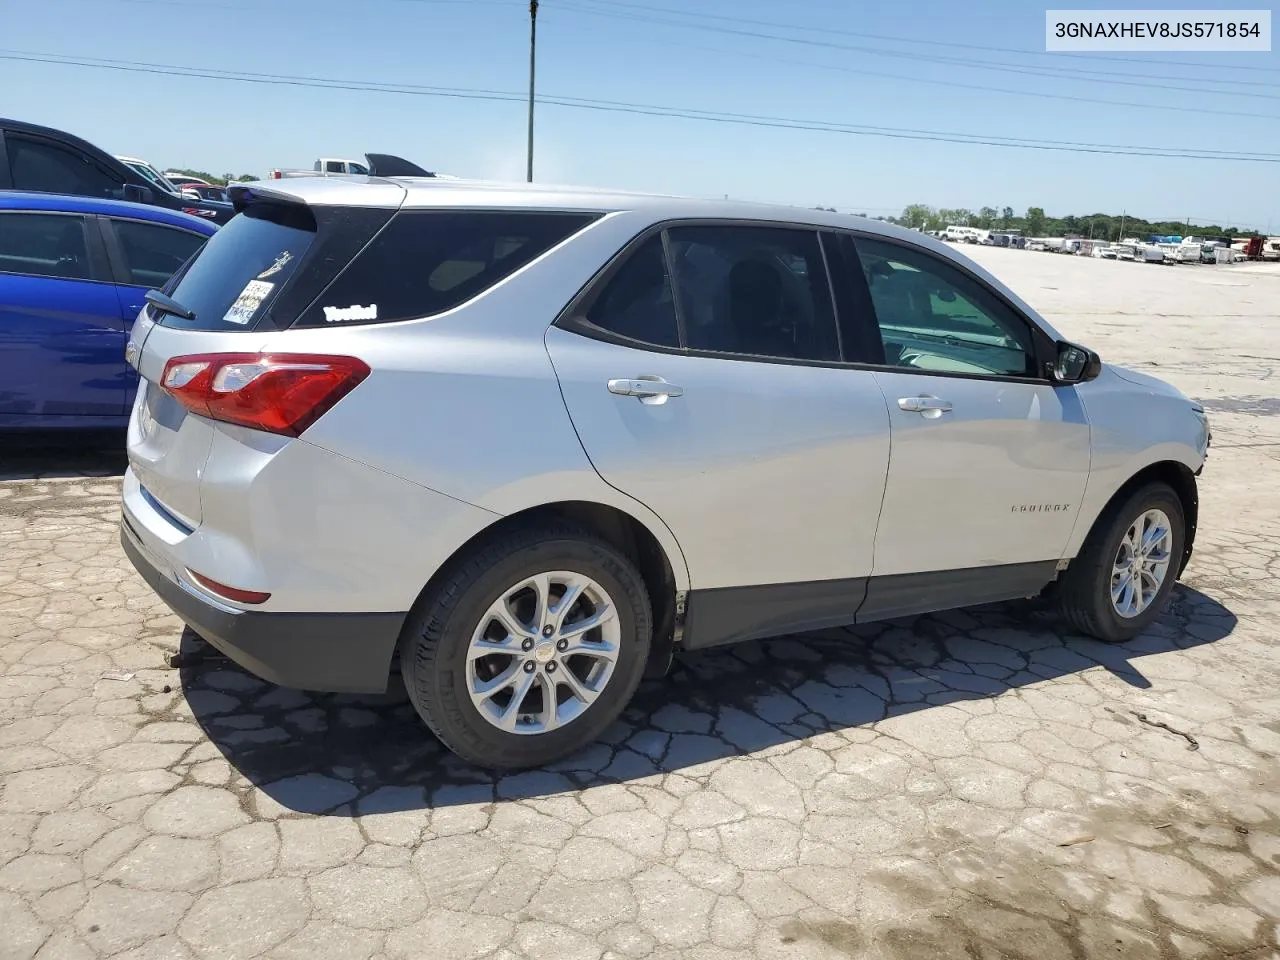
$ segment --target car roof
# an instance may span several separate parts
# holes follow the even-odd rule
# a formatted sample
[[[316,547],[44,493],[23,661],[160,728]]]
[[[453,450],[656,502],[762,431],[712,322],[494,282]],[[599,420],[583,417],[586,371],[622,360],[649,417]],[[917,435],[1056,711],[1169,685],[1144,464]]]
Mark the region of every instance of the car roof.
[[[777,204],[649,194],[612,189],[443,178],[405,177],[389,178],[367,177],[328,178],[316,176],[263,181],[240,185],[254,193],[289,197],[314,205],[347,205],[416,208],[489,208],[578,211],[598,213],[643,212],[657,219],[727,219],[777,221],[847,229],[855,225],[862,231],[919,239],[922,234],[889,224],[851,215]]]
[[[894,224],[848,214],[778,204],[659,195],[598,188],[455,179],[421,178],[334,177],[308,176],[243,184],[231,187],[233,203],[256,195],[273,196],[319,206],[355,206],[399,209],[542,210],[634,215],[639,228],[670,220],[740,220],[855,231],[905,243],[925,249],[975,275],[999,291],[1021,311],[1037,320],[1054,339],[1061,337],[1050,323],[991,273],[939,239]]]
[[[100,198],[22,191],[0,190],[0,210],[13,210],[72,213],[118,217],[141,220],[193,230],[207,236],[215,232],[216,226],[208,220],[157,206]]]

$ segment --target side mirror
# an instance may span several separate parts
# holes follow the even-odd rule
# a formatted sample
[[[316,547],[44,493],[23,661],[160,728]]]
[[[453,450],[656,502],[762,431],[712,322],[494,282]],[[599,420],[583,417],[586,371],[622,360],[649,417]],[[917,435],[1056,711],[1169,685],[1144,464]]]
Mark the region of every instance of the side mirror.
[[[1059,341],[1057,345],[1057,356],[1052,366],[1051,375],[1055,382],[1066,384],[1082,383],[1096,379],[1101,374],[1101,360],[1096,353],[1084,347],[1064,341]]]
[[[151,203],[153,198],[152,192],[150,188],[134,184],[123,184],[123,200],[138,203]]]

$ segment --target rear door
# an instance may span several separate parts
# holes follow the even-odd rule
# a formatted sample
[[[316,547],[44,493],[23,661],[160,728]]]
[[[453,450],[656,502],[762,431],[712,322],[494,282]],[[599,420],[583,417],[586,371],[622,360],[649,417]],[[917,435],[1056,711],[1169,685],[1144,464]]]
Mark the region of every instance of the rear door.
[[[122,413],[125,393],[124,325],[102,252],[96,221],[76,214],[0,211],[0,423],[37,418],[54,427],[62,417],[118,417]]]
[[[1084,491],[1090,463],[1090,430],[1074,386],[1055,386],[1039,375],[1047,337],[983,281],[921,247],[859,236],[854,241],[862,268],[850,281],[867,284],[884,350],[884,366],[874,374],[888,403],[892,429],[892,454],[875,549],[874,577],[863,614],[869,618],[1021,595],[1025,586],[1020,577],[1048,580],[1068,541]]]
[[[572,315],[548,331],[547,343],[571,417],[593,465],[607,482],[647,505],[670,526],[685,554],[698,599],[689,616],[697,620],[714,594],[727,602],[715,608],[741,621],[701,625],[719,635],[698,634],[696,644],[752,635],[751,622],[774,629],[852,619],[871,568],[872,548],[888,459],[888,416],[871,372],[845,367],[821,243],[815,230],[744,224],[674,225],[635,243],[572,308]]]
[[[163,288],[174,274],[200,249],[207,237],[196,232],[160,224],[123,218],[103,217],[98,220],[102,227],[108,258],[111,264],[120,313],[127,335],[145,304],[146,290]],[[137,385],[137,371],[127,365],[124,403],[126,413]]]

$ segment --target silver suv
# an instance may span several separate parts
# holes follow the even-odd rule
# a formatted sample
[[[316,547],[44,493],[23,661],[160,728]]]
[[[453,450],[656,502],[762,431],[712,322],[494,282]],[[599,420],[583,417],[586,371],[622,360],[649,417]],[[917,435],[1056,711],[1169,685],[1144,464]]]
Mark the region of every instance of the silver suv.
[[[242,666],[278,684],[328,691],[385,691],[397,660],[411,699],[430,729],[466,760],[499,768],[545,764],[595,739],[626,705],[646,669],[663,671],[673,651],[1051,592],[1074,628],[1105,641],[1130,639],[1160,615],[1190,554],[1198,517],[1196,483],[1210,439],[1202,408],[1163,382],[1112,366],[1068,341],[990,274],[938,241],[884,224],[816,211],[706,201],[440,181],[312,178],[234,188],[236,215],[139,315],[128,351],[142,378],[129,430],[121,539],[136,568],[184,621]]]

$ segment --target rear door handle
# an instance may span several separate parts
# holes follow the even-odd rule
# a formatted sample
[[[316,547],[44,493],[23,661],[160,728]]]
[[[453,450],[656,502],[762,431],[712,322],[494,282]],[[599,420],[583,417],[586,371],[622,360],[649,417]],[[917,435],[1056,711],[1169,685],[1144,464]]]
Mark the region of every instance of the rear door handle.
[[[952,403],[947,400],[928,395],[901,398],[897,401],[900,409],[907,412],[917,412],[928,418],[938,418],[944,413],[952,411]]]
[[[683,388],[670,383],[659,377],[641,377],[632,379],[613,379],[608,381],[607,388],[612,394],[639,398],[642,403],[653,405],[663,404],[670,398],[683,396]]]

